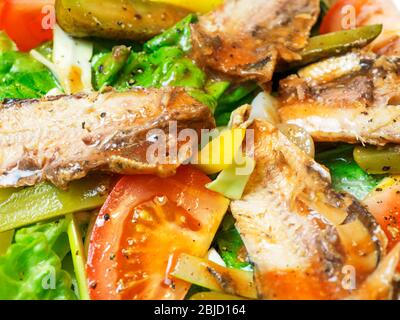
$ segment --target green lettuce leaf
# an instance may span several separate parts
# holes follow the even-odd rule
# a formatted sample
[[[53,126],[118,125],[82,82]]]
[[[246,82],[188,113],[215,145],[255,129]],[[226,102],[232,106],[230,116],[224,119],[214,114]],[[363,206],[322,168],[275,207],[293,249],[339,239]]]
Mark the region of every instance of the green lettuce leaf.
[[[32,300],[73,300],[77,298],[72,288],[72,280],[70,275],[66,271],[62,270],[62,261],[70,250],[67,231],[69,221],[63,219],[48,223],[42,223],[26,228],[21,229],[16,232],[14,243],[10,246],[5,255],[0,257],[0,299],[15,300],[27,299]]]
[[[124,90],[135,86],[146,87],[179,86],[191,88],[204,88],[206,81],[206,75],[201,69],[197,67],[193,61],[187,58],[182,50],[177,47],[163,47],[153,53],[139,52],[132,52],[125,66],[122,71],[121,75],[114,85],[119,90]]]
[[[246,260],[247,252],[244,245],[239,233],[234,225],[235,221],[232,215],[228,214],[223,220],[221,230],[217,234],[215,240],[216,247],[218,252],[221,256],[227,266],[227,267],[240,269],[247,268],[251,268],[251,264]]]
[[[132,51],[126,59],[127,46],[117,46],[111,51],[106,51],[104,47],[101,51],[96,52],[92,60],[93,70],[93,80],[95,88],[99,90],[105,85],[109,85],[121,91],[127,90],[134,87],[156,88],[168,86],[185,87],[193,97],[208,106],[213,110],[217,107],[218,101],[229,86],[229,82],[223,81],[210,81],[204,71],[196,65],[194,61],[188,58],[187,54],[191,47],[191,37],[190,24],[197,19],[195,15],[189,15],[175,26],[145,43],[140,51],[137,47],[128,49]],[[117,53],[125,52],[125,55],[115,54]]]
[[[229,89],[222,93],[218,100],[218,103],[214,114],[216,119],[217,126],[225,126],[229,123],[232,112],[237,108],[245,104],[250,104],[255,97],[258,92],[258,85],[253,82],[247,82],[237,86],[231,86]]]
[[[52,89],[57,87],[57,83],[51,72],[46,67],[26,53],[11,51],[4,52],[0,52],[0,101],[6,99],[19,99],[38,98],[44,95]]]
[[[192,47],[191,42],[191,35],[190,24],[197,21],[197,16],[192,14],[191,14],[178,23],[173,27],[159,35],[150,40],[144,44],[144,50],[147,52],[153,52],[163,47],[177,47],[184,52],[189,52]]]
[[[370,175],[360,168],[358,164],[354,161],[353,154],[354,145],[342,145],[335,149],[324,152],[316,155],[316,160],[329,168],[331,175],[333,188],[338,192],[346,192],[352,195],[358,199],[363,200],[369,192],[373,190],[383,178],[382,176],[378,176]]]

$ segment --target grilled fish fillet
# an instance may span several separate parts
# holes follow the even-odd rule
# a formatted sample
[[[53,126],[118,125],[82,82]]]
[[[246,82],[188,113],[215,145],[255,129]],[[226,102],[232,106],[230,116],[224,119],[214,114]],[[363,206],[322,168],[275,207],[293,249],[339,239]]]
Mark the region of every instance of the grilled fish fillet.
[[[223,6],[207,15],[200,17],[199,22],[192,27],[193,56],[200,64],[213,70],[243,80],[253,79],[263,84],[271,80],[276,65],[280,60],[289,61],[298,60],[302,57],[297,53],[307,45],[310,30],[317,20],[319,13],[319,0],[254,0],[250,1],[244,0],[232,0],[226,2]]]
[[[154,141],[146,136],[151,129],[160,129],[168,133],[170,121],[176,121],[178,134],[182,129],[190,128],[195,130],[215,128],[214,118],[208,107],[196,101],[182,89],[165,88],[167,89],[137,89],[121,93],[116,92],[94,93],[89,95],[61,96],[34,100],[12,101],[0,105],[0,187],[13,187],[33,185],[42,181],[49,181],[60,187],[65,187],[69,181],[82,178],[90,171],[99,170],[125,174],[144,173],[152,173],[164,176],[174,174],[180,162],[167,159],[166,164],[148,161],[146,155],[149,146],[154,145]],[[175,138],[167,136],[167,145]]]
[[[365,280],[370,273],[374,271],[381,257],[385,252],[387,239],[370,213],[354,198],[346,194],[338,194],[332,190],[329,173],[268,122],[256,120],[250,128],[254,130],[254,155],[256,167],[249,180],[242,199],[231,202],[231,210],[236,220],[236,225],[246,246],[250,260],[254,263],[257,288],[260,298],[271,299],[339,299],[348,296],[352,287],[346,284],[346,272],[354,270],[356,285]]]
[[[298,74],[281,81],[280,86],[280,106],[279,113],[283,122],[298,125],[308,131],[316,141],[323,141],[330,142],[341,141],[351,143],[361,142],[376,145],[384,145],[388,143],[400,143],[400,57],[380,56],[370,53],[357,53],[353,52],[344,56],[332,58],[312,65],[300,70]]]

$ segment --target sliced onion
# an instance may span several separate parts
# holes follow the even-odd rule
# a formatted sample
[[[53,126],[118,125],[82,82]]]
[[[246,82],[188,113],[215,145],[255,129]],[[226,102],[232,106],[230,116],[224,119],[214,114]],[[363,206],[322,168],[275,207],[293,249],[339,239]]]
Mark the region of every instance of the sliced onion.
[[[221,266],[226,267],[226,265],[224,261],[215,248],[211,248],[208,252],[207,257],[208,260],[217,264]]]
[[[53,62],[56,68],[55,72],[64,90],[68,94],[84,91],[93,91],[91,81],[92,76],[91,63],[90,61],[93,54],[93,43],[87,40],[75,39],[67,34],[56,24],[54,31]]]
[[[278,103],[276,99],[271,94],[264,92],[260,92],[251,103],[252,108],[249,119],[250,121],[257,119],[262,120],[266,120],[271,123],[275,125],[279,122],[279,117],[277,109],[278,109]]]
[[[30,53],[32,57],[46,66],[54,75],[63,89],[68,94],[72,94],[80,92],[88,92],[93,91],[92,84],[92,79],[91,60],[93,53],[93,43],[87,40],[75,39],[67,34],[57,25],[56,25],[54,30],[53,53],[52,61],[50,61],[37,51],[32,49]]]

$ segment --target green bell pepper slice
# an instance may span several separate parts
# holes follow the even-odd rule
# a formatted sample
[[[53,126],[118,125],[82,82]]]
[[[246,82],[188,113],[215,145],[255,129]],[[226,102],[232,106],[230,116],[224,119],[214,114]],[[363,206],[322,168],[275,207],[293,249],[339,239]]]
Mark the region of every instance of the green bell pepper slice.
[[[72,182],[67,190],[62,190],[49,183],[42,183],[35,186],[14,190],[6,189],[0,190],[0,199],[4,199],[0,203],[0,232],[2,232],[29,225],[41,221],[64,215],[69,213],[93,209],[102,205],[106,199],[111,183],[111,178],[103,175],[99,175]]]
[[[377,38],[382,33],[382,25],[369,25],[354,29],[335,32],[317,36],[311,37],[308,44],[300,54],[303,58],[301,60],[282,66],[281,69],[284,70],[300,67],[334,56],[340,55],[348,52],[355,48],[363,48]]]

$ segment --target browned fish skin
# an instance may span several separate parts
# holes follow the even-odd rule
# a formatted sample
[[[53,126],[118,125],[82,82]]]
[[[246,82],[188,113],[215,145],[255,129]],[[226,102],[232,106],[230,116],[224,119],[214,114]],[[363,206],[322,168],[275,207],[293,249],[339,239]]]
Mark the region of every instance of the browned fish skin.
[[[208,107],[201,104],[195,100],[182,89],[176,88],[164,89],[136,89],[121,93],[112,91],[104,93],[95,93],[88,95],[62,96],[33,100],[11,102],[0,105],[0,187],[14,187],[32,185],[42,181],[49,181],[60,187],[66,186],[69,181],[82,178],[90,171],[102,170],[125,174],[144,173],[154,173],[163,176],[173,174],[180,163],[161,164],[147,162],[146,157],[147,147],[155,142],[145,140],[150,129],[162,129],[167,133],[170,121],[177,121],[178,134],[182,129],[189,128],[197,130],[211,128],[215,126],[212,114]]]
[[[361,142],[377,145],[384,145],[388,143],[400,143],[400,57],[379,56],[365,53],[350,53],[343,57],[333,58],[310,66],[300,71],[298,75],[293,75],[280,82],[280,115],[283,122],[295,124],[307,130],[315,140],[329,142],[341,141],[351,143]]]
[[[307,45],[309,34],[319,15],[319,0],[251,0],[232,0],[206,16],[200,17],[199,22],[192,27],[193,56],[200,64],[213,70],[243,80],[255,80],[262,84],[271,80],[276,65],[280,60],[291,61],[300,59],[298,52]]]
[[[251,260],[255,266],[255,275],[258,291],[261,298],[272,299],[339,299],[347,296],[350,292],[342,286],[343,268],[346,264],[355,268],[358,285],[375,269],[381,256],[385,254],[386,237],[370,213],[349,195],[336,193],[332,190],[329,173],[290,141],[272,125],[263,121],[255,121],[253,125],[255,142],[254,151],[256,167],[247,185],[242,200],[231,202],[231,210],[237,222],[237,227],[243,239]]]

